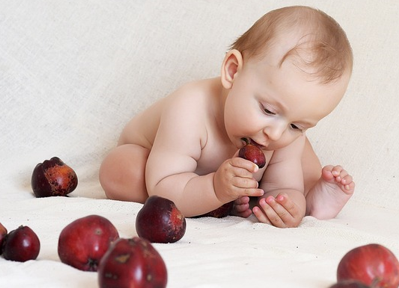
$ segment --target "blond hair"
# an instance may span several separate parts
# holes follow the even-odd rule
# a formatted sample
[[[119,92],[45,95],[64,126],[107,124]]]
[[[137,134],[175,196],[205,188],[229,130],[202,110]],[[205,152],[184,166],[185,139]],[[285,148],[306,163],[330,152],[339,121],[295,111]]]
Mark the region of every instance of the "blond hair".
[[[241,52],[245,60],[254,57],[262,57],[267,51],[276,41],[278,36],[287,31],[299,31],[303,34],[300,41],[293,48],[289,50],[281,60],[280,65],[290,56],[299,56],[300,62],[314,71],[313,75],[319,79],[322,83],[328,83],[341,77],[345,70],[352,71],[353,61],[352,49],[345,33],[341,27],[332,17],[321,11],[313,8],[302,6],[292,6],[274,10],[266,14],[262,17],[247,31],[232,44],[230,48],[235,49]],[[311,57],[303,57],[303,52],[308,53]]]

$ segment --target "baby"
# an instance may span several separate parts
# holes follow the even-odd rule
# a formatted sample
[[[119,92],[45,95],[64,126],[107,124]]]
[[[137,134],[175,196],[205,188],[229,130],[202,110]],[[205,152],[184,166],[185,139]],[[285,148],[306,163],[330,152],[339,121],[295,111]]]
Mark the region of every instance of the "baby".
[[[327,165],[323,169],[306,136],[306,131],[315,126],[337,106],[346,91],[352,70],[353,60],[351,48],[345,33],[336,21],[321,11],[309,7],[295,6],[271,11],[260,19],[233,44],[223,60],[220,77],[189,83],[151,106],[128,123],[121,134],[118,144],[104,160],[100,168],[100,182],[108,198],[142,203],[151,195],[158,195],[172,200],[186,217],[201,215],[215,209],[228,202],[235,201],[233,214],[244,217],[254,214],[258,221],[280,227],[297,227],[306,214],[321,219],[329,219],[335,217],[353,194],[355,185],[350,175],[340,166]],[[238,152],[248,141],[260,146],[268,161],[262,169],[253,163],[237,156]],[[255,205],[251,205],[252,196],[258,199]]]

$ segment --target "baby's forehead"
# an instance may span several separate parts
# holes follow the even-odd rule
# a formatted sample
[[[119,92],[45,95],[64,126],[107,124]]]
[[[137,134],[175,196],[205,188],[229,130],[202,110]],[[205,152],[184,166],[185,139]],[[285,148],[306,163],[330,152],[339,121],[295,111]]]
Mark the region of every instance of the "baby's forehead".
[[[309,80],[324,83],[332,82],[340,77],[344,74],[351,74],[351,65],[344,59],[346,55],[339,55],[334,47],[329,46],[318,37],[317,32],[311,29],[299,29],[296,31],[290,31],[276,35],[264,49],[262,55],[263,61],[267,61],[269,65],[280,67],[288,60],[295,67],[309,76]]]
[[[296,30],[286,31],[282,32],[275,35],[268,42],[264,44],[258,56],[259,56],[258,60],[266,59],[268,61],[280,66],[289,56],[303,57],[308,59],[315,55],[315,50],[313,49],[314,43],[313,31],[301,31],[294,29]]]
[[[270,65],[279,66],[289,60],[295,62],[298,68],[306,72],[315,79],[325,84],[341,77],[344,71],[352,71],[353,61],[352,51],[348,40],[345,33],[336,21],[322,12],[311,9],[296,8],[294,9],[285,9],[267,14],[258,21],[241,37],[240,37],[232,47],[242,52],[245,61],[254,59],[260,61],[267,59]]]

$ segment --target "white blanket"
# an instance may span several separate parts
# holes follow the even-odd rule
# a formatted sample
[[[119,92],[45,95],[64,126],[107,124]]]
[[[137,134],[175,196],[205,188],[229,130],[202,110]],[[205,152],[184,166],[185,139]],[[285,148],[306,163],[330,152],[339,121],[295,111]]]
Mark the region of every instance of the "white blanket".
[[[183,239],[173,244],[154,244],[166,262],[169,275],[168,287],[327,287],[335,282],[337,265],[342,256],[352,248],[369,243],[382,243],[399,256],[399,144],[399,95],[399,26],[397,22],[399,1],[357,0],[337,2],[333,0],[271,1],[254,0],[188,1],[149,0],[145,1],[79,0],[0,0],[0,222],[10,231],[21,225],[28,225],[38,234],[42,245],[38,260],[21,263],[0,259],[0,287],[97,287],[97,273],[83,272],[61,263],[57,254],[58,235],[63,228],[74,219],[91,214],[102,215],[112,221],[123,237],[136,236],[135,217],[141,204],[106,200],[98,181],[99,165],[108,151],[114,147],[123,126],[132,116],[187,81],[217,76],[225,52],[230,44],[267,11],[283,6],[301,4],[319,8],[334,17],[346,31],[353,47],[355,62],[353,76],[345,98],[335,111],[308,134],[323,164],[341,164],[352,174],[357,185],[355,194],[336,219],[322,221],[306,216],[299,228],[280,229],[239,217],[187,219],[187,230]],[[30,187],[30,177],[36,164],[57,155],[78,172],[79,187],[68,197],[35,198]]]

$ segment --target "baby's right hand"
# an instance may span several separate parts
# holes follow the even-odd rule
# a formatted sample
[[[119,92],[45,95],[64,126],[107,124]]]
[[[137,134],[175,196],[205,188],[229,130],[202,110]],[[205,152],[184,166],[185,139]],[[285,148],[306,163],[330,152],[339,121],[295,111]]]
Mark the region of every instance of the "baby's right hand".
[[[214,187],[217,198],[224,203],[231,201],[243,196],[258,197],[263,195],[264,191],[258,188],[258,183],[252,174],[259,170],[257,165],[247,160],[238,157],[234,157],[227,160],[219,167],[214,176]]]

